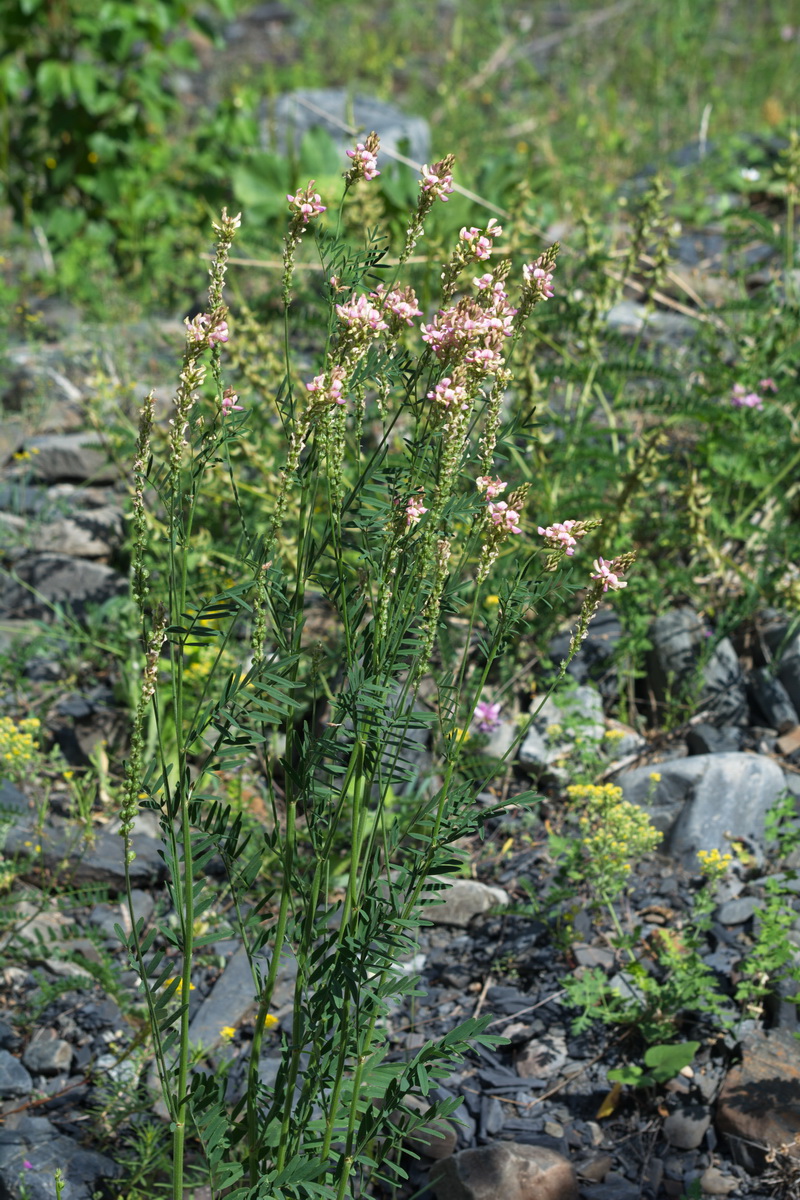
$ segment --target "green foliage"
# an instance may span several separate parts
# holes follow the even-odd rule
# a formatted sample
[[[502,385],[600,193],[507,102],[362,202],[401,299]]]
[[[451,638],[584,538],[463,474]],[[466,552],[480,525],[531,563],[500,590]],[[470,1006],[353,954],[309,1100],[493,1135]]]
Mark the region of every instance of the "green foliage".
[[[81,0],[3,0],[0,7],[5,52],[0,64],[0,182],[17,218],[27,225],[39,222],[64,261],[65,283],[70,281],[70,264],[81,240],[80,261],[85,268],[86,243],[93,244],[95,258],[108,251],[125,272],[139,270],[145,261],[158,266],[157,247],[174,254],[186,245],[186,192],[196,190],[198,197],[213,176],[194,139],[186,147],[173,133],[181,111],[178,96],[171,82],[178,71],[198,67],[189,32],[215,35],[194,0],[136,0],[132,2]],[[214,0],[213,8],[229,17],[234,14],[230,0]]]
[[[635,1064],[629,1064],[624,1067],[613,1069],[608,1072],[608,1080],[637,1088],[656,1087],[672,1079],[691,1063],[701,1043],[696,1042],[659,1044],[648,1047],[644,1055],[644,1069]]]

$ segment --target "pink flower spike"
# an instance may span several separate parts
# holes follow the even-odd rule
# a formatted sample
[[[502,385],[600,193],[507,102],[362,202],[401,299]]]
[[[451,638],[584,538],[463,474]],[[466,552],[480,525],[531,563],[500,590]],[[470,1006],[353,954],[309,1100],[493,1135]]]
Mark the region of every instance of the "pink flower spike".
[[[368,182],[382,173],[377,169],[377,155],[365,147],[364,143],[358,142],[355,150],[349,150],[346,152],[348,157],[354,160],[354,164],[358,169],[358,173]]]
[[[345,370],[340,364],[331,369],[330,378],[325,374],[321,374],[305,385],[308,392],[312,394],[315,398],[314,408],[317,409],[326,404],[333,404],[344,405],[347,401],[343,395]]]
[[[29,1170],[33,1170],[33,1164],[28,1160],[24,1158],[22,1165],[24,1169]]]
[[[590,577],[594,580],[602,581],[604,585],[602,589],[604,593],[610,590],[619,590],[627,586],[627,581],[622,580],[613,572],[603,558],[599,557],[593,564],[595,571]]]
[[[233,411],[244,411],[244,407],[238,404],[239,397],[231,388],[227,388],[224,393],[221,402],[223,415]]]
[[[344,304],[336,305],[336,312],[342,322],[356,335],[366,336],[375,335],[388,328],[379,308],[373,304],[368,296],[362,294]]]
[[[505,490],[507,486],[507,482],[501,480],[499,477],[493,480],[489,476],[477,478],[476,485],[480,491],[485,493],[487,501],[492,501]]]
[[[554,547],[563,546],[567,556],[573,556],[577,541],[571,531],[578,522],[574,520],[569,520],[562,523],[556,522],[546,528],[539,526],[537,532],[549,542]]]
[[[482,733],[492,733],[501,723],[500,714],[502,710],[500,702],[492,703],[485,701],[479,701],[476,706],[474,717],[478,730]]]
[[[207,342],[211,347],[218,342],[228,342],[229,336],[227,322],[223,319],[212,325],[212,316],[206,313],[200,313],[190,321],[187,317],[185,321],[188,339],[195,343]]]
[[[758,386],[763,391],[769,391],[775,393],[779,390],[774,380],[770,377],[768,377],[760,380]]]
[[[517,523],[520,518],[520,514],[516,511],[510,508],[505,501],[500,501],[495,503],[491,502],[487,505],[490,519],[496,526],[504,528],[508,532],[517,534],[522,532],[521,528]]]
[[[496,219],[492,217],[485,230],[474,227],[462,227],[459,236],[461,240],[465,242],[476,260],[481,261],[490,259],[494,238],[501,235],[503,231],[501,226],[497,224]]]
[[[222,320],[212,329],[208,332],[208,341],[209,345],[213,345],[219,342],[226,343],[229,339],[229,334],[227,322]]]
[[[412,497],[407,503],[405,511],[406,521],[406,527],[411,528],[417,524],[421,518],[429,509],[423,506],[419,497],[416,498]]]
[[[427,394],[427,398],[440,404],[445,408],[449,408],[452,404],[456,407],[463,407],[467,402],[467,393],[465,388],[457,384],[453,384],[450,377],[445,376],[439,382],[434,389]]]
[[[426,164],[422,167],[420,186],[422,191],[430,194],[433,198],[447,202],[449,195],[453,190],[453,179],[452,174],[446,171],[443,160],[430,167]]]
[[[287,200],[294,215],[301,217],[303,225],[307,224],[310,219],[317,216],[327,209],[320,202],[321,196],[313,191],[314,180],[311,180],[305,189],[299,189],[295,195],[287,194]]]
[[[733,387],[730,401],[732,406],[738,408],[752,408],[760,410],[763,408],[763,398],[756,393],[752,392],[747,392],[744,385],[736,383]]]
[[[523,265],[523,277],[526,284],[532,287],[536,287],[542,299],[548,299],[554,297],[553,273],[545,270],[536,263]]]

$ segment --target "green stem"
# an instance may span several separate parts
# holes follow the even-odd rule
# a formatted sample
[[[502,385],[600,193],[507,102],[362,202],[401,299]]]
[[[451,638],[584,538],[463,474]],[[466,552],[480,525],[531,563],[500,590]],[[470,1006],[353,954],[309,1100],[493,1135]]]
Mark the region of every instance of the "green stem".
[[[189,806],[188,772],[180,782],[183,861],[183,906],[184,918],[182,975],[179,994],[182,1005],[180,1024],[180,1042],[173,1142],[173,1200],[183,1200],[183,1167],[188,1099],[189,1043],[189,999],[193,951],[194,895],[193,861]]]
[[[281,899],[273,943],[273,950],[267,977],[262,987],[254,1029],[248,1073],[247,1098],[247,1135],[250,1183],[254,1188],[257,1184],[259,1175],[258,1132],[259,1117],[258,1106],[259,1076],[258,1071],[261,1045],[285,939],[288,918],[296,840],[296,802],[288,802],[286,817],[286,832]]]

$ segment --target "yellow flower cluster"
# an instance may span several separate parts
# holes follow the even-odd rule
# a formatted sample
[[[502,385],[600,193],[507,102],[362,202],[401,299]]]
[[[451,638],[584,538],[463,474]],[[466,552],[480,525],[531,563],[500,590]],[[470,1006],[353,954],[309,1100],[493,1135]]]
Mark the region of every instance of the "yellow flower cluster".
[[[40,721],[34,717],[22,720],[17,724],[9,717],[0,717],[0,777],[4,768],[10,773],[16,773],[18,769],[33,761],[37,755],[38,747],[36,736],[40,727]]]
[[[621,740],[627,735],[623,729],[612,728],[605,731],[604,735],[604,739],[609,742],[616,742]]]
[[[174,994],[180,998],[182,994],[183,983],[183,979],[179,977],[170,977],[166,979],[165,978],[163,986],[167,987],[177,979],[177,987]],[[190,982],[189,986],[189,990],[195,990],[195,985]]]
[[[622,799],[623,793],[620,787],[610,784],[597,785],[583,784],[581,785],[572,785],[567,788],[567,794],[572,801],[592,805],[606,803],[619,803]]]
[[[728,868],[733,860],[732,855],[728,853],[721,854],[719,849],[715,848],[709,851],[701,850],[697,853],[702,874],[709,880],[714,881],[721,879],[726,873]]]
[[[609,899],[624,888],[634,860],[654,849],[662,839],[662,833],[653,826],[647,813],[641,808],[622,799],[622,789],[612,784],[597,785],[574,785],[567,789],[570,799],[584,805],[584,811],[578,821],[582,834],[580,841],[589,869],[587,880],[604,898]]]

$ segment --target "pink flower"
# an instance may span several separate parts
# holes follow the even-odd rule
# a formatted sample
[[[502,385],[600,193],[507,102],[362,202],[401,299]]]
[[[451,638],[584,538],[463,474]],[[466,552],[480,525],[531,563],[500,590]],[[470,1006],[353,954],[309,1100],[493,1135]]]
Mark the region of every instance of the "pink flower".
[[[29,1170],[33,1170],[33,1164],[28,1160],[24,1158],[22,1165],[24,1169]]]
[[[410,528],[417,524],[421,517],[429,510],[421,504],[421,498],[415,498],[413,497],[408,500],[405,511],[406,521],[406,527]]]
[[[538,534],[545,538],[549,544],[555,548],[563,545],[567,556],[573,556],[577,541],[570,531],[577,525],[577,520],[568,520],[562,523],[556,522],[547,527],[538,527]]]
[[[413,326],[413,318],[422,315],[422,311],[418,306],[417,298],[413,288],[409,287],[394,290],[385,295],[383,285],[378,285],[374,292],[370,294],[371,298],[390,312],[402,323]]]
[[[314,180],[311,180],[305,189],[299,189],[295,195],[287,194],[287,200],[294,216],[299,216],[304,226],[313,218],[327,210],[320,202],[321,196],[313,191]]]
[[[733,386],[731,398],[731,406],[738,408],[752,408],[760,410],[763,408],[763,398],[754,392],[747,392],[744,385],[738,383]]]
[[[492,703],[485,701],[479,701],[476,706],[474,717],[479,731],[487,734],[493,732],[501,723],[500,715],[502,708],[500,702]]]
[[[467,401],[467,393],[465,387],[453,383],[451,377],[445,376],[437,384],[434,389],[427,394],[427,398],[436,402],[446,408],[464,406]]]
[[[771,376],[760,380],[758,386],[763,391],[770,391],[774,393],[778,392],[778,388]]]
[[[503,339],[513,334],[513,318],[516,310],[508,305],[506,294],[501,283],[496,283],[492,275],[488,274],[475,281],[482,293],[478,299],[464,297],[453,306],[438,312],[430,324],[422,326],[422,338],[433,350],[439,360],[468,362],[487,374],[503,364],[502,347]]]
[[[502,235],[502,228],[493,217],[484,230],[474,227],[468,228],[462,227],[459,236],[461,240],[465,242],[476,260],[482,261],[490,258],[493,245],[493,238]]]
[[[594,580],[602,581],[604,585],[602,589],[604,593],[610,590],[619,590],[627,586],[627,581],[620,580],[617,574],[615,574],[601,556],[592,563],[595,571],[590,577]]]
[[[377,155],[367,148],[364,143],[358,142],[355,150],[346,151],[348,157],[354,160],[354,165],[357,169],[359,175],[369,182],[381,173],[377,168]]]
[[[336,306],[336,312],[342,322],[356,335],[375,335],[389,328],[382,316],[381,310],[373,304],[371,298],[363,294],[343,304]]]
[[[464,362],[477,367],[487,374],[502,366],[504,360],[502,355],[498,349],[487,346],[471,350],[465,355]]]
[[[427,164],[422,167],[420,186],[422,191],[428,193],[434,198],[447,202],[449,194],[453,192],[453,176],[446,170],[444,160],[441,160],[429,168]]]
[[[213,345],[218,342],[225,343],[228,341],[229,337],[227,322],[222,320],[212,329],[208,332],[208,341],[209,345]]]
[[[538,265],[538,259],[536,263],[523,265],[523,277],[526,284],[536,289],[542,299],[548,299],[554,297],[553,278],[553,273],[545,270]]]
[[[223,416],[232,411],[244,411],[244,407],[238,404],[239,397],[231,388],[227,388],[223,394],[221,402]]]
[[[504,500],[497,502],[490,502],[487,507],[489,512],[490,520],[497,526],[503,528],[507,531],[513,533],[521,533],[522,529],[517,523],[520,518],[520,514],[516,511],[510,508]]]
[[[219,342],[228,342],[229,334],[227,323],[224,319],[217,320],[214,325],[212,316],[206,313],[200,313],[191,320],[187,318],[185,322],[189,340],[195,343],[205,342],[209,345],[213,345]]]
[[[477,478],[476,485],[480,491],[485,493],[487,501],[492,501],[505,490],[507,486],[507,482],[501,480],[499,477],[493,480],[488,476]]]
[[[322,374],[315,377],[311,382],[306,384],[307,391],[312,394],[320,405],[329,404],[345,405],[346,399],[342,394],[344,383],[344,368],[336,366],[331,369],[330,376]]]

